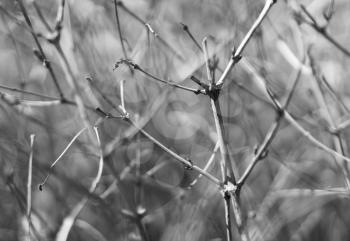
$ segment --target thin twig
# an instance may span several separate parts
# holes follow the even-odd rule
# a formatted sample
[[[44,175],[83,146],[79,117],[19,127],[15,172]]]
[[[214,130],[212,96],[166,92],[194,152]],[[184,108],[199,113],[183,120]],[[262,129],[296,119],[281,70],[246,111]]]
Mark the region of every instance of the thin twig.
[[[229,80],[236,86],[258,100],[266,104],[270,107],[272,107],[271,103],[265,99],[262,98],[253,92],[248,88],[244,85],[230,78]],[[203,54],[203,49],[190,31],[188,27],[188,26],[183,24],[184,26],[183,28],[186,33],[188,34],[191,39]],[[208,86],[201,81],[196,77],[192,75],[190,79],[205,89],[209,88],[208,87]],[[219,66],[217,66],[217,69],[221,74],[225,71]]]
[[[307,23],[312,27],[320,34],[331,43],[339,50],[344,54],[349,57],[350,57],[350,51],[348,50],[343,46],[336,40],[333,37],[327,30],[325,27],[319,25],[316,20],[312,15],[306,8],[302,3],[300,6],[303,11],[308,17],[311,21],[312,22],[306,21],[306,23]]]
[[[68,216],[65,217],[56,235],[55,241],[66,241],[68,237],[69,233],[77,218],[79,214],[85,206],[89,199],[89,196],[84,196],[81,200],[71,211]],[[101,179],[103,170],[104,162],[100,139],[98,129],[95,125],[94,129],[99,150],[99,156],[100,154],[98,170],[96,176],[90,186],[89,191],[90,194],[94,193]]]
[[[37,101],[33,101],[20,99],[15,96],[11,95],[6,93],[0,92],[0,98],[6,102],[11,105],[19,105],[35,107],[45,107],[59,105],[63,102],[60,100],[55,100]]]
[[[219,187],[222,187],[222,183],[215,177],[205,171],[204,171],[199,167],[195,165],[191,162],[180,156],[165,146],[142,128],[143,124],[138,124],[130,119],[130,117],[126,116],[125,116],[124,120],[125,120],[134,127],[128,132],[132,131],[132,133],[127,133],[129,134],[125,135],[129,137],[134,135],[138,132],[140,132],[145,136],[151,141],[158,146],[167,153],[173,157],[177,160],[181,162],[185,165],[200,173],[201,174],[206,177]],[[119,143],[121,139],[119,137],[117,140],[113,140],[112,142],[107,144],[104,152],[105,158],[111,154],[117,143]],[[139,121],[139,123],[148,123],[145,121]],[[166,91],[165,94],[167,93]]]
[[[0,10],[8,17],[14,21],[14,23],[30,32],[31,32],[31,30],[24,21],[18,18],[14,14],[10,12],[5,8],[4,7],[0,2]]]
[[[104,241],[108,241],[106,237],[97,229],[97,227],[91,224],[86,221],[81,219],[77,219],[75,223],[76,226],[86,231],[86,233],[91,237],[95,239],[93,240]]]
[[[209,61],[210,61],[209,58],[207,42],[208,37],[205,37],[202,42],[202,46],[204,57],[205,64],[207,73],[207,78],[209,83],[207,84],[212,85],[214,84],[214,80],[211,72],[212,72]]]
[[[155,38],[159,40],[171,53],[179,59],[179,60],[184,61],[184,59],[170,44],[161,37],[158,33],[154,31],[150,24],[145,21],[138,16],[125,6],[123,2],[121,1],[117,1],[117,5],[120,7],[131,16],[136,20],[147,28],[149,32],[151,32]]]
[[[135,192],[135,198],[137,203],[137,207],[134,211],[136,215],[134,220],[144,241],[149,241],[149,238],[144,225],[142,221],[143,215],[147,210],[142,209],[143,213],[143,214],[140,215],[138,208],[139,207],[141,207],[141,196],[140,192],[141,192],[139,185],[136,185]],[[120,90],[121,106],[119,106],[122,111],[124,116],[125,116],[124,119],[128,119],[129,118],[129,114],[126,110],[125,106],[124,93],[124,80],[120,80]],[[140,178],[140,148],[139,146],[137,151],[135,163],[137,171],[136,176],[138,178]],[[138,147],[139,145],[139,134],[138,136]]]
[[[282,120],[283,118],[282,113],[278,113],[278,115],[276,121],[272,124],[263,141],[256,153],[250,162],[250,163],[243,174],[239,180],[237,185],[241,187],[241,185],[242,187],[253,170],[258,161],[264,158],[267,154],[267,150],[269,146],[272,142],[278,131]],[[285,101],[283,108],[283,110],[287,108],[290,102],[297,85],[300,79],[302,68],[300,67],[297,71],[296,75],[293,81],[293,83]]]
[[[45,53],[41,45],[35,32],[34,31],[31,21],[25,8],[22,2],[22,0],[16,0],[19,4],[21,11],[29,28],[33,38],[39,51],[40,56],[44,66],[47,68],[51,76],[57,90],[59,94],[61,99],[65,99],[64,95],[61,88],[59,84],[56,76],[52,68],[50,63],[47,58]]]
[[[144,120],[139,120],[138,123],[133,121],[126,115],[124,119],[130,124],[131,124],[132,128],[126,131],[125,138],[129,138],[135,135],[140,132],[155,144],[165,151],[167,153],[172,156],[177,160],[201,174],[207,178],[220,187],[222,187],[222,183],[218,179],[207,172],[203,170],[189,161],[180,156],[165,146],[147,132],[142,128],[150,119],[153,114],[159,107],[158,105],[155,105],[150,112],[151,114]],[[123,138],[118,137],[117,139],[113,140],[107,144],[104,151],[104,156],[106,160],[117,145]],[[166,90],[160,97],[166,97],[168,93]],[[112,103],[102,92],[98,92],[103,95],[105,99]],[[156,104],[160,104],[163,100],[159,101],[155,101]],[[95,85],[94,88],[98,89]],[[120,108],[115,108],[118,110]]]
[[[132,66],[134,69],[139,71],[148,77],[152,80],[154,80],[158,82],[161,82],[168,85],[191,92],[192,92],[195,94],[206,94],[206,91],[202,89],[196,89],[184,86],[176,83],[172,81],[167,81],[157,77],[149,73],[143,69],[138,65],[133,63],[129,60],[124,60],[122,59],[115,64],[115,69],[119,67],[119,64],[125,64],[129,66]]]
[[[52,32],[53,30],[50,26],[48,22],[46,20],[40,8],[36,2],[37,1],[32,1],[32,3],[37,14],[39,18],[45,27],[47,31]]]
[[[303,135],[312,143],[317,147],[334,156],[345,161],[350,162],[350,158],[347,157],[330,148],[318,140],[313,136],[312,137],[311,133],[304,129],[286,110],[283,110],[283,114],[286,120],[298,131]],[[279,104],[278,100],[274,100],[278,102]]]
[[[137,124],[133,121],[130,119],[126,119],[126,121],[138,129],[142,134],[168,154],[185,165],[196,171],[204,176],[210,180],[215,184],[221,188],[222,184],[218,179],[202,169],[191,162],[187,160],[168,148],[147,132],[141,128],[139,128]]]
[[[219,142],[217,142],[211,155],[203,169],[203,171],[206,171],[206,173],[212,164],[213,162],[214,164],[215,156],[216,154],[219,149]],[[199,174],[197,178],[196,178],[191,182],[187,188],[190,189],[197,183],[202,176],[202,174]]]
[[[59,35],[62,28],[62,25],[64,16],[65,0],[60,0],[60,3],[58,7],[55,23],[54,29],[59,32]]]
[[[42,183],[39,186],[39,190],[41,190],[42,191],[44,186],[49,178],[53,168],[57,163],[63,156],[68,150],[79,136],[88,128],[85,127],[82,129],[76,134],[75,135],[68,144],[55,161],[50,165],[49,172]]]
[[[1,17],[7,30],[9,37],[11,40],[14,46],[16,53],[16,59],[15,57],[17,68],[18,66],[18,73],[20,80],[20,87],[23,89],[25,86],[27,77],[26,77],[24,69],[22,56],[19,48],[18,43],[13,35],[13,34],[10,27],[3,14],[1,14]]]
[[[57,98],[45,95],[33,92],[19,89],[3,85],[0,85],[0,88],[3,89],[19,93],[26,94],[34,96],[43,98],[51,100],[60,100],[58,99]]]
[[[217,83],[218,86],[223,85],[224,81],[225,80],[236,63],[238,63],[241,58],[241,54],[256,30],[260,25],[264,19],[267,15],[272,6],[276,3],[277,0],[266,0],[264,7],[252,26],[245,36],[244,38],[238,47],[234,52],[232,55],[232,57],[229,62],[220,78]]]
[[[36,135],[32,134],[30,136],[30,151],[28,167],[28,171],[27,190],[27,207],[26,212],[28,223],[28,239],[31,240],[31,222],[32,196],[32,171],[33,161],[34,143],[35,136]]]
[[[330,107],[327,102],[324,95],[323,91],[321,89],[322,78],[319,75],[316,70],[315,61],[311,55],[310,50],[309,52],[310,64],[314,78],[315,82],[312,82],[315,92],[315,96],[318,103],[319,107],[322,111],[321,112],[328,123],[328,124],[332,131],[336,129],[335,122],[330,111]],[[348,164],[346,161],[336,158],[336,164],[342,172],[344,176],[346,186],[350,191],[350,174]],[[336,151],[344,156],[345,155],[344,146],[344,142],[341,137],[339,132],[332,136],[334,145]]]
[[[120,83],[120,94],[121,102],[121,106],[120,106],[123,113],[125,116],[127,113],[127,112],[125,108],[124,92],[124,86],[125,80],[121,80]]]
[[[124,43],[122,35],[121,26],[119,16],[118,9],[118,5],[117,0],[114,0],[115,12],[116,19],[117,25],[117,29],[121,46],[122,48],[123,54],[125,59],[129,59],[127,53]],[[129,66],[130,73],[133,75],[133,69]]]
[[[202,42],[205,61],[207,73],[207,78],[210,86],[209,90],[211,94],[209,95],[213,114],[217,133],[221,156],[221,163],[220,161],[222,181],[226,186],[231,181],[235,186],[236,182],[235,177],[230,162],[229,153],[227,149],[227,143],[224,136],[224,128],[220,106],[219,100],[220,90],[211,89],[215,86],[215,81],[214,76],[215,68],[210,67],[209,61],[207,45],[207,38],[204,38]],[[230,198],[230,194],[224,190],[223,194],[225,215],[225,225],[226,235],[227,241],[232,241],[232,235],[231,217],[230,204],[231,206]],[[228,175],[230,175],[230,180],[228,180]],[[238,213],[234,209],[235,214]]]
[[[335,101],[341,106],[348,116],[349,114],[350,116],[350,110],[344,102],[340,96],[333,88],[330,84],[329,82],[324,75],[321,75],[321,83],[328,89],[330,94]]]
[[[60,56],[62,61],[62,65],[67,78],[66,78],[69,85],[73,90],[74,92],[74,96],[75,102],[77,105],[80,116],[86,128],[88,128],[90,125],[87,115],[86,110],[82,96],[80,92],[79,85],[77,79],[76,79],[72,69],[61,47],[59,42],[54,42],[53,44]],[[94,142],[93,141],[94,139],[90,132],[89,131],[89,135],[90,141]]]

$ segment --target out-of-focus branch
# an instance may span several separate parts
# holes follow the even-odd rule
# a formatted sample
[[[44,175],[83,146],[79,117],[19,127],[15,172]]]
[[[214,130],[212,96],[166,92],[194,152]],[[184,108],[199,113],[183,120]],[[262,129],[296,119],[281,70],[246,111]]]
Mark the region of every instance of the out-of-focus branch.
[[[35,136],[36,135],[32,134],[30,136],[30,150],[28,166],[28,170],[27,189],[27,205],[26,214],[28,222],[28,237],[30,241],[31,239],[31,228],[32,224],[31,220],[32,204],[32,184],[33,160],[34,146],[34,142]]]
[[[311,55],[310,50],[309,52],[310,64],[315,81],[312,84],[315,94],[316,99],[321,110],[321,114],[326,120],[331,130],[335,130],[336,127],[334,119],[331,114],[330,107],[325,98],[325,96],[321,88],[322,79],[317,72],[316,67],[315,61]],[[336,156],[336,164],[342,172],[344,176],[346,186],[350,191],[350,175],[348,163],[340,158]],[[344,156],[345,155],[344,146],[345,142],[342,140],[340,131],[339,133],[334,133],[333,138],[332,136],[334,145],[336,151]]]
[[[19,5],[26,22],[29,27],[29,29],[34,40],[38,49],[40,56],[41,60],[43,64],[48,70],[51,76],[57,90],[59,94],[61,99],[65,99],[63,92],[59,84],[56,76],[51,66],[51,64],[47,58],[46,55],[36,34],[34,31],[31,21],[25,8],[22,2],[22,0],[15,0],[17,1]]]
[[[283,113],[279,112],[278,111],[276,121],[272,124],[264,139],[262,143],[254,155],[249,165],[239,180],[237,185],[241,187],[241,185],[242,187],[253,170],[258,161],[261,160],[267,156],[268,152],[268,148],[270,144],[271,144],[279,129],[281,122],[283,118]],[[301,66],[297,71],[297,72],[290,90],[287,96],[286,100],[284,104],[283,109],[287,108],[290,102],[292,97],[300,78],[301,74]]]
[[[350,57],[350,51],[348,50],[343,46],[330,34],[326,28],[326,27],[319,25],[316,20],[312,15],[306,8],[305,6],[301,4],[300,6],[302,10],[307,16],[311,21],[306,21],[309,25],[331,43],[344,54],[349,57]]]
[[[56,235],[55,240],[56,241],[66,241],[68,237],[69,233],[77,218],[79,214],[85,206],[89,199],[89,198],[90,197],[86,196],[81,199],[81,200],[71,211],[68,216],[65,217]],[[98,130],[98,129],[95,125],[94,129],[96,136],[97,143],[99,150],[99,164],[97,173],[93,181],[90,186],[89,191],[90,194],[94,193],[101,179],[103,170],[104,162],[103,154],[102,151],[100,138]]]
[[[172,46],[151,27],[151,25],[142,19],[134,13],[128,8],[125,5],[122,1],[117,1],[116,4],[118,6],[121,8],[132,17],[140,23],[145,26],[150,33],[164,45],[176,58],[182,61],[184,61],[184,59]]]

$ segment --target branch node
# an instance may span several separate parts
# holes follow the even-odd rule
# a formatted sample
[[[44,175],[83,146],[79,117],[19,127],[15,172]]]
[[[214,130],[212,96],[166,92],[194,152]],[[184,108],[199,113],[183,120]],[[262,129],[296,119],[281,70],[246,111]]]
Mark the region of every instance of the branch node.
[[[124,3],[121,1],[116,1],[116,4],[119,6],[124,6]]]
[[[94,110],[96,110],[96,114],[97,112],[101,117],[105,118],[109,118],[112,116],[110,114],[104,111],[99,107],[98,107]]]
[[[138,205],[136,209],[136,214],[139,218],[140,219],[141,219],[147,215],[147,211],[146,208],[141,205]]]
[[[132,67],[137,70],[140,70],[140,67],[136,64],[135,64],[129,59],[120,59],[120,60],[116,62],[113,70],[114,71],[122,64],[126,64],[127,66]]]
[[[229,195],[229,197],[231,193],[236,193],[238,188],[238,187],[237,183],[236,185],[229,181],[227,183],[223,185],[222,190],[224,196],[226,199],[226,195]]]
[[[328,131],[331,135],[338,136],[339,136],[341,130],[338,128],[334,127],[330,127],[329,126]]]
[[[187,32],[188,30],[188,26],[183,23],[179,23],[182,25],[183,30]]]
[[[216,100],[217,100],[220,94],[221,89],[221,85],[219,86],[215,85],[211,85],[206,91],[207,95],[212,99],[215,101]]]
[[[224,191],[223,195],[225,200],[230,200],[231,196],[229,191]]]
[[[235,63],[236,61],[236,63],[240,61],[242,57],[242,55],[238,54],[236,54],[236,50],[233,50],[232,55],[232,61],[233,59]]]
[[[184,166],[185,170],[193,170],[193,164],[192,159],[191,161],[188,157],[186,160],[191,164],[185,164],[184,162]]]

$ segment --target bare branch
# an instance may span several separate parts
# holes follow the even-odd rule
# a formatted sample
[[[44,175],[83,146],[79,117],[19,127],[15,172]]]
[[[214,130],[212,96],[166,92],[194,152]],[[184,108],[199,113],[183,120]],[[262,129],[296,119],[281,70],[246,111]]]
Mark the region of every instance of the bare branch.
[[[262,22],[267,15],[272,6],[275,4],[276,0],[266,0],[265,5],[257,19],[256,19],[254,23],[238,47],[232,55],[232,57],[230,60],[223,73],[217,82],[217,86],[223,85],[224,81],[225,80],[236,63],[238,63],[241,58],[241,54],[256,30]]]

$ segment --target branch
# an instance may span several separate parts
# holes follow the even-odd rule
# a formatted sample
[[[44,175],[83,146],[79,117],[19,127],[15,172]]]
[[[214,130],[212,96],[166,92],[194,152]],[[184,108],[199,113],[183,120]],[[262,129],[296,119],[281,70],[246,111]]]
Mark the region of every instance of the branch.
[[[31,239],[31,226],[32,222],[31,221],[32,201],[32,168],[33,162],[34,142],[35,136],[36,135],[32,134],[30,136],[30,151],[28,167],[28,171],[27,188],[27,207],[26,214],[28,222],[28,237],[30,241]]]
[[[68,216],[65,217],[56,235],[55,241],[66,241],[68,237],[69,233],[77,218],[80,213],[85,206],[89,199],[89,198],[90,197],[86,196],[81,199],[81,200],[71,211]],[[96,176],[90,186],[89,191],[90,194],[94,193],[101,179],[102,173],[103,172],[104,160],[101,145],[100,139],[98,131],[98,129],[95,125],[94,129],[96,136],[97,142],[99,149],[100,154],[99,165],[98,170]]]
[[[192,92],[197,95],[198,94],[206,94],[206,91],[201,89],[196,89],[180,85],[172,81],[167,81],[157,77],[149,73],[144,70],[138,65],[133,63],[129,60],[126,60],[122,59],[116,63],[115,66],[114,70],[119,67],[120,64],[125,64],[134,68],[134,69],[139,71],[148,77],[152,80],[154,80],[158,82],[164,83],[173,87]]]
[[[138,127],[137,124],[130,119],[125,119],[127,122],[137,128],[142,134],[168,154],[174,158],[178,161],[182,163],[186,166],[196,171],[201,174],[207,178],[215,184],[220,187],[222,186],[222,183],[215,177],[210,174],[199,167],[193,164],[191,160],[187,160],[168,148],[143,129]]]
[[[237,186],[242,187],[253,170],[258,161],[261,160],[267,156],[268,150],[269,145],[271,144],[279,129],[281,122],[283,118],[283,113],[279,112],[276,120],[272,125],[266,135],[262,143],[253,157],[241,178],[239,180]],[[300,78],[302,70],[302,64],[297,71],[295,78],[294,78],[292,86],[287,96],[283,109],[287,109]],[[304,59],[303,63],[305,61],[305,57]]]
[[[63,156],[68,150],[79,136],[88,128],[85,127],[82,129],[76,134],[74,136],[65,148],[54,162],[50,165],[49,172],[42,183],[39,186],[39,190],[42,191],[44,186],[46,183],[51,174],[53,168]]]
[[[61,99],[65,99],[65,98],[62,91],[60,85],[59,87],[58,81],[54,72],[49,61],[48,60],[35,32],[34,31],[31,21],[25,8],[22,2],[22,0],[16,0],[18,3],[20,7],[22,13],[28,26],[29,26],[29,29],[34,40],[39,51],[40,57],[44,66],[48,69],[49,72],[52,77],[52,79],[59,94]]]
[[[217,83],[218,86],[223,85],[224,81],[236,63],[238,63],[241,58],[241,55],[244,49],[248,43],[254,33],[259,26],[267,15],[272,6],[276,3],[277,0],[266,0],[265,5],[260,14],[240,44],[237,49],[232,55],[232,57],[229,62],[220,78]]]
[[[326,119],[331,130],[335,130],[336,126],[333,118],[330,111],[328,103],[325,98],[324,94],[321,89],[322,80],[316,70],[315,62],[309,50],[310,64],[315,81],[312,82],[314,91],[315,89],[315,96],[318,103],[320,109],[325,111],[321,111],[321,115]],[[339,169],[343,172],[344,177],[346,186],[350,191],[350,174],[348,165],[343,159],[336,158],[336,164]],[[336,151],[344,156],[345,155],[344,148],[344,144],[345,144],[340,135],[340,132],[339,132],[332,136],[334,145]],[[341,162],[342,166],[339,165]]]
[[[312,27],[320,34],[331,43],[339,50],[344,54],[349,57],[350,57],[350,51],[348,50],[332,37],[325,27],[319,25],[315,19],[312,15],[306,8],[305,6],[301,4],[300,6],[303,11],[308,17],[311,21],[311,22],[306,21],[306,23],[307,23]]]
[[[242,84],[238,82],[237,82],[230,78],[229,80],[236,86],[258,100],[266,104],[271,107],[272,107],[271,103],[265,99],[262,98],[253,92]],[[188,34],[191,39],[199,49],[203,54],[203,50],[202,48],[198,42],[194,37],[190,31],[187,25],[182,24],[183,26],[184,31]],[[192,77],[190,79],[205,89],[209,88],[208,87],[208,85],[204,84],[204,83],[194,76],[190,76]],[[221,74],[225,71],[219,66],[217,66],[217,69]]]
[[[119,38],[123,53],[125,59],[129,59],[127,53],[122,36],[121,26],[120,23],[118,9],[118,5],[117,0],[114,0],[115,12],[116,19],[117,25],[117,29],[119,36]],[[133,70],[129,65],[129,69],[132,75],[134,74]]]
[[[215,156],[217,152],[219,149],[219,142],[217,142],[212,153],[205,166],[202,170],[207,172],[211,165],[214,161],[215,160]],[[191,182],[187,188],[187,189],[191,189],[198,181],[203,175],[201,174],[199,174],[197,178],[196,178]]]
[[[179,60],[184,61],[184,59],[170,44],[161,37],[158,33],[154,31],[150,24],[145,21],[138,16],[125,6],[123,2],[121,1],[117,1],[117,5],[120,7],[132,17],[147,28],[149,32],[151,32],[154,36],[157,39],[171,52],[176,56]]]

